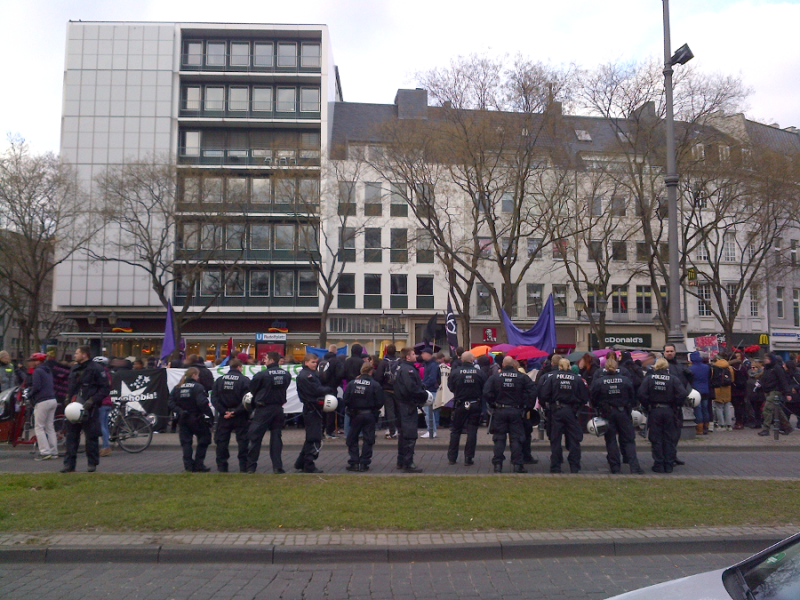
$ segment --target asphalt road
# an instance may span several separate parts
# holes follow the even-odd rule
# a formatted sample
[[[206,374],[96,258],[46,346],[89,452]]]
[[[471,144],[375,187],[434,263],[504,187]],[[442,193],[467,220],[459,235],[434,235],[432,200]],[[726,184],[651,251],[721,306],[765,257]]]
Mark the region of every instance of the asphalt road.
[[[154,566],[133,564],[98,564],[82,567],[71,564],[37,565],[4,565],[0,571],[0,597],[69,600],[117,599],[122,600],[208,600],[283,599],[419,600],[491,599],[518,600],[578,598],[598,600],[652,584],[730,565],[746,557],[734,554],[697,554],[682,556],[613,557],[471,562],[445,562],[398,564],[278,565],[263,566],[184,564]]]

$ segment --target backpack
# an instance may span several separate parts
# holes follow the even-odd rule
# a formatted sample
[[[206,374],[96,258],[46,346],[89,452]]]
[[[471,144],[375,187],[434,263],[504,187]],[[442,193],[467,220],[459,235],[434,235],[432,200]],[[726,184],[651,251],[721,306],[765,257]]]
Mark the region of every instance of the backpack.
[[[384,372],[384,383],[393,387],[398,377],[399,372],[401,364],[401,359],[399,358],[389,359],[391,358],[384,358],[387,362],[387,367]]]
[[[716,366],[712,366],[711,386],[716,388],[723,387],[730,387],[733,382],[730,373],[730,368],[723,368]]]
[[[335,370],[336,370],[331,362],[324,359],[318,363],[317,371],[321,382],[324,386],[329,386],[329,387],[333,384],[333,380],[335,376]]]

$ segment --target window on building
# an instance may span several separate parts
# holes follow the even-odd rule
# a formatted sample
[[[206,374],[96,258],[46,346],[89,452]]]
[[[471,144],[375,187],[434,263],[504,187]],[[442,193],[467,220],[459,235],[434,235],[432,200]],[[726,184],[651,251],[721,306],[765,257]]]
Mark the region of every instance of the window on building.
[[[365,233],[364,240],[365,238],[364,262],[382,262],[382,251],[381,228],[365,228],[364,233]]]
[[[553,285],[552,289],[554,304],[554,313],[556,317],[567,317],[568,309],[567,303],[568,299],[568,291],[566,285]]]
[[[382,216],[382,187],[380,182],[366,182],[364,185],[364,216]]]
[[[271,225],[259,224],[250,224],[250,249],[255,250],[270,250],[271,229]]]
[[[259,67],[273,67],[273,60],[274,52],[272,43],[255,42],[254,46],[253,61],[254,66]]]
[[[736,261],[736,242],[735,233],[725,233],[723,237],[723,260],[726,262],[732,262]]]
[[[628,310],[628,287],[625,285],[612,285],[611,301],[612,307],[612,313],[617,314],[627,314]]]
[[[292,224],[274,225],[274,249],[277,250],[290,251],[295,249],[295,226]]]
[[[692,160],[697,161],[703,161],[705,158],[705,146],[702,144],[696,144],[692,147],[691,152]]]
[[[784,287],[776,287],[776,308],[777,318],[784,318]]]
[[[199,201],[201,195],[200,178],[196,177],[185,177],[183,180],[183,202],[188,203],[195,203]]]
[[[203,54],[203,43],[199,41],[191,41],[185,43],[184,48],[183,64],[189,66],[202,66]]]
[[[612,248],[612,252],[611,259],[614,261],[618,261],[623,262],[627,261],[627,243],[624,241],[613,241],[611,244]]]
[[[277,66],[285,68],[293,68],[297,66],[297,48],[295,43],[288,43],[278,42],[277,62]]]
[[[340,262],[350,262],[355,261],[355,251],[356,245],[355,241],[356,235],[356,229],[351,227],[344,227],[340,229]]]
[[[542,238],[528,238],[527,243],[527,255],[529,259],[532,258],[535,260],[541,260],[542,258],[541,252],[542,248]]]
[[[320,113],[320,88],[307,88],[305,87],[300,89],[300,111],[305,112]]]
[[[730,159],[730,146],[723,145],[718,146],[719,154],[719,158],[720,162],[728,162]]]
[[[792,266],[797,266],[797,240],[790,240],[790,261]]]
[[[318,284],[316,275],[314,271],[306,270],[298,271],[298,297],[318,297]]]
[[[800,289],[793,289],[793,321],[795,327],[800,327]]]
[[[225,88],[220,86],[207,86],[205,89],[205,98],[204,109],[207,111],[223,111],[224,109]]]
[[[245,290],[244,273],[238,270],[234,270],[227,273],[225,284],[225,295],[228,297],[243,297],[245,294]]]
[[[307,252],[319,252],[319,233],[315,224],[300,224],[298,227],[298,247]]]
[[[224,193],[223,189],[224,185],[224,180],[220,177],[207,177],[203,183],[203,198],[206,203],[219,203],[223,202],[223,197]]]
[[[708,317],[712,316],[711,307],[711,293],[710,284],[705,283],[697,285],[698,307],[698,315],[702,317]]]
[[[636,262],[648,262],[651,257],[649,246],[646,242],[642,242],[636,241]]]
[[[230,250],[242,250],[245,248],[246,234],[246,225],[243,223],[229,223],[225,226],[226,236],[226,248]]]
[[[228,91],[228,111],[245,111],[249,110],[249,87],[237,87],[231,86]]]
[[[709,255],[708,248],[705,241],[701,241],[697,247],[695,252],[697,261],[709,261]]]
[[[390,230],[391,245],[390,248],[390,262],[395,263],[408,263],[408,233],[406,228],[393,229]]]
[[[575,132],[578,141],[585,142],[591,142],[592,140],[590,133],[588,131],[576,129]]]
[[[201,110],[201,90],[200,86],[188,86],[183,89],[183,109],[193,111],[197,111]]]
[[[492,298],[489,289],[484,284],[478,283],[476,286],[476,291],[477,299],[476,303],[477,315],[482,316],[490,316],[492,313]]]
[[[219,66],[224,67],[226,64],[226,42],[208,42],[206,50],[206,64],[209,66]]]
[[[407,194],[407,185],[400,183],[392,183],[390,186],[390,216],[395,217],[407,217],[408,213]]]
[[[603,249],[603,241],[588,241],[588,260],[596,262],[604,262]]]
[[[636,285],[636,302],[637,314],[652,314],[652,293],[651,286],[646,286]]]
[[[271,200],[271,187],[269,178],[253,178],[251,181],[251,203],[269,204]]]
[[[222,231],[218,229],[217,224],[204,224],[200,229],[200,250],[214,250],[220,246]]]
[[[622,217],[626,216],[626,208],[627,202],[625,196],[612,196],[610,203],[610,210],[611,216],[618,217]]]
[[[537,317],[540,315],[543,305],[543,284],[526,284],[526,299],[527,317]]]
[[[759,317],[759,295],[757,287],[751,287],[749,291],[750,299],[750,317]]]
[[[338,207],[338,216],[356,216],[355,191],[355,182],[351,181],[340,181],[338,185],[339,190]]]
[[[515,206],[514,195],[510,192],[504,192],[501,196],[501,209],[503,213],[513,213]]]
[[[271,112],[273,108],[272,105],[273,100],[272,87],[254,87],[252,91],[252,110],[254,111]]]
[[[591,211],[591,215],[597,217],[602,216],[602,198],[598,196],[595,196],[589,199]]]
[[[185,131],[182,133],[183,139],[183,146],[181,154],[187,157],[199,157],[201,150],[201,132],[197,131]]]
[[[184,223],[182,227],[182,248],[186,250],[197,250],[199,243],[199,227],[197,223]]]
[[[435,250],[433,239],[431,233],[426,230],[417,230],[416,243],[416,262],[430,264],[434,262]]]
[[[479,252],[479,256],[481,259],[492,260],[494,256],[493,249],[493,242],[491,238],[485,237],[478,237]]]
[[[276,178],[274,184],[274,201],[276,205],[291,205],[295,203],[296,185],[295,179],[291,178]]]
[[[568,240],[564,238],[553,240],[552,247],[552,258],[555,260],[562,260],[567,257],[568,245]]]
[[[247,202],[247,179],[243,177],[231,177],[226,180],[226,200],[229,202],[242,204]]]
[[[276,95],[276,112],[287,112],[292,113],[296,112],[296,96],[297,90],[293,87],[278,87]]]
[[[364,274],[364,308],[381,308],[382,303],[381,300],[381,274]]]
[[[320,183],[318,179],[303,178],[299,180],[297,188],[298,199],[301,204],[309,212],[317,212],[320,198]]]
[[[294,297],[294,277],[295,273],[292,271],[275,271],[274,276],[274,297]]]
[[[270,271],[262,270],[254,270],[250,272],[250,296],[257,297],[270,297]]]
[[[303,43],[301,46],[301,67],[306,68],[316,68],[321,66],[321,45],[316,43]]]
[[[221,271],[217,270],[211,270],[202,272],[200,284],[200,296],[217,296],[221,291],[221,281],[222,283]]]
[[[435,204],[434,186],[430,184],[424,183],[422,184],[416,184],[414,187],[414,191],[415,203],[417,211],[417,215],[419,219],[427,219],[432,217]]]
[[[338,308],[355,308],[355,274],[347,273],[340,274],[338,285]]]
[[[662,243],[664,242],[658,244],[659,251],[659,255],[662,262],[667,263],[669,262],[669,247],[668,243]]]
[[[248,42],[231,42],[230,62],[231,66],[249,66],[250,62],[250,47]]]
[[[434,309],[434,277],[431,275],[417,275],[416,280],[416,295],[417,293],[416,306],[419,309]]]
[[[177,296],[181,296],[186,297],[190,292],[193,294],[196,292],[195,287],[185,273],[178,272],[176,273],[175,286],[175,292]]]
[[[390,308],[408,308],[408,293],[407,274],[392,274],[390,277]]]
[[[725,288],[727,299],[727,305],[728,315],[731,316],[735,313],[738,302],[738,295],[739,285],[735,283],[726,284]]]

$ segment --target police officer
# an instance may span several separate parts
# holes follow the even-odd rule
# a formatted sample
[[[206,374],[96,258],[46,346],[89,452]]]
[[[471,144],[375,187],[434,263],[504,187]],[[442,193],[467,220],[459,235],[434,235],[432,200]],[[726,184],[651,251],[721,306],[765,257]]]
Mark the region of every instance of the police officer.
[[[687,393],[679,378],[671,373],[668,361],[660,357],[655,363],[653,371],[648,372],[638,391],[638,398],[648,410],[649,439],[652,445],[652,454],[654,462],[652,470],[657,473],[672,473],[676,449],[676,439],[675,430],[676,426],[675,411],[681,407],[686,397]]]
[[[558,369],[544,379],[539,396],[540,400],[547,408],[551,450],[550,473],[561,473],[563,458],[561,443],[563,435],[569,452],[568,459],[571,473],[580,473],[581,444],[583,433],[577,416],[580,409],[588,400],[588,390],[581,377],[570,370],[570,361],[562,357],[558,362]]]
[[[413,461],[415,445],[417,439],[418,407],[426,403],[428,395],[422,384],[419,372],[414,363],[416,359],[416,354],[412,348],[403,348],[400,353],[401,360],[394,386],[398,422],[399,426],[397,468],[407,473],[421,473],[422,469],[417,467]]]
[[[594,378],[590,388],[591,403],[608,423],[608,429],[604,436],[607,450],[607,458],[612,475],[621,472],[620,444],[623,448],[622,455],[626,457],[632,474],[643,474],[636,455],[635,434],[631,414],[634,404],[635,393],[631,379],[617,369],[617,361],[613,356],[609,356],[606,361],[604,370]],[[619,446],[617,440],[619,436]]]
[[[212,396],[212,403],[217,412],[218,417],[215,435],[217,471],[222,472],[228,472],[229,445],[231,434],[235,432],[238,448],[239,472],[246,472],[247,466],[248,444],[247,439],[249,411],[242,405],[242,399],[249,387],[250,380],[241,373],[242,361],[235,358],[230,360],[228,373],[218,378],[214,384]]]
[[[318,357],[308,352],[303,359],[303,367],[297,375],[296,382],[298,395],[303,405],[303,416],[305,427],[305,442],[294,465],[295,469],[307,473],[322,473],[323,471],[317,468],[314,461],[318,458],[322,440],[322,431],[323,419],[322,406],[324,402],[324,396],[328,394],[335,394],[335,388],[323,386],[316,371],[318,363]]]
[[[348,385],[343,398],[345,409],[350,419],[350,427],[346,440],[349,456],[347,471],[364,472],[369,470],[375,441],[377,420],[380,410],[384,403],[384,393],[380,384],[372,378],[373,366],[371,362],[364,362],[361,368],[361,374]],[[363,436],[363,445],[359,456],[359,436]]]
[[[450,440],[448,451],[448,461],[450,465],[456,465],[461,436],[466,427],[467,440],[464,451],[465,465],[470,466],[474,464],[474,457],[477,444],[477,435],[481,414],[481,404],[483,389],[487,379],[486,374],[474,364],[474,355],[470,352],[461,352],[459,365],[453,367],[447,381],[448,389],[454,393]]]
[[[502,365],[502,370],[489,378],[484,386],[484,397],[493,409],[491,428],[494,444],[494,455],[492,460],[496,474],[502,472],[507,434],[510,439],[512,464],[515,473],[526,473],[522,448],[524,434],[522,414],[525,409],[533,407],[537,393],[536,386],[530,378],[518,371],[516,361],[510,357],[504,357]]]
[[[179,439],[183,452],[183,459],[185,472],[207,472],[211,469],[204,464],[207,449],[211,442],[211,424],[213,416],[204,386],[199,383],[200,373],[196,367],[190,367],[186,371],[179,385],[173,389],[168,403],[169,409],[178,415],[178,425]],[[197,436],[197,448],[193,458],[193,436]]]
[[[266,369],[257,373],[249,384],[249,389],[252,396],[253,414],[247,434],[248,440],[247,473],[255,473],[261,448],[262,441],[266,431],[270,430],[270,456],[274,474],[284,474],[282,459],[282,430],[284,423],[283,406],[286,402],[286,393],[291,381],[291,375],[279,365],[280,353],[272,351],[266,355]]]

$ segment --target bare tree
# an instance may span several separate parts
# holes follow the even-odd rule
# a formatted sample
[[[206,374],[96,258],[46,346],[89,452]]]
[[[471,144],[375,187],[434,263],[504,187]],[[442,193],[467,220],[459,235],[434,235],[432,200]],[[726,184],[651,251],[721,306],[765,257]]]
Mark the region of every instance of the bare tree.
[[[4,290],[0,302],[7,308],[7,314],[19,324],[23,352],[27,355],[33,345],[38,348],[41,344],[44,321],[54,323],[42,308],[51,302],[53,274],[56,267],[72,257],[94,236],[99,226],[89,201],[81,194],[74,170],[51,153],[33,154],[23,139],[11,137],[8,148],[0,157],[0,258],[0,285]]]

